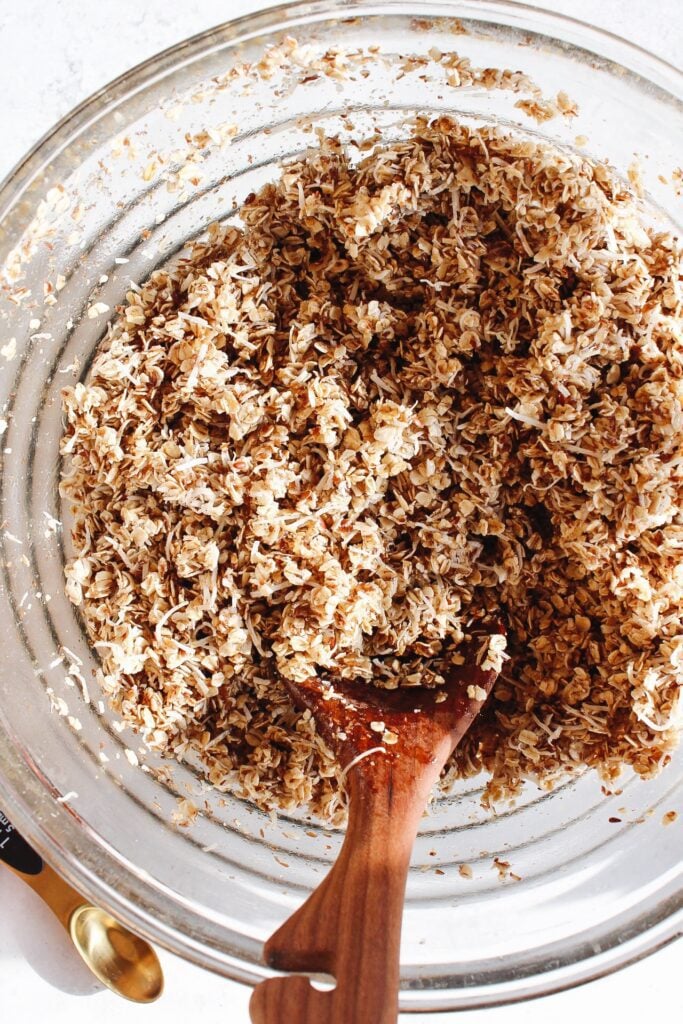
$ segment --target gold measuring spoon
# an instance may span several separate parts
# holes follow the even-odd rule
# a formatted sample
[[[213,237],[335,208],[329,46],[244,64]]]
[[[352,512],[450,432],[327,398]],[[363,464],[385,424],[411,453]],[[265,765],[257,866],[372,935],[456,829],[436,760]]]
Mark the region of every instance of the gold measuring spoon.
[[[138,1003],[149,1003],[158,998],[163,990],[163,974],[157,955],[148,943],[131,932],[105,911],[89,904],[35,852],[15,829],[4,814],[0,810],[0,860],[43,899],[69,934],[76,949],[92,973],[106,986],[118,995]]]

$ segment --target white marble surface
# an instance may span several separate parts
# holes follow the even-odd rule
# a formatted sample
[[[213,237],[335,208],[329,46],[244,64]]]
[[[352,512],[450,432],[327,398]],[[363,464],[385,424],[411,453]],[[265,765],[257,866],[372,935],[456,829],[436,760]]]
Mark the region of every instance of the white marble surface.
[[[3,144],[0,148],[0,178],[50,126],[80,100],[132,65],[171,44],[231,17],[264,6],[265,0],[181,0],[37,0],[0,0],[0,122]],[[141,1021],[171,1024],[205,1015],[234,1024],[248,1024],[248,990],[202,971],[167,954],[162,954],[167,979],[166,994],[151,1008],[125,1004],[93,983],[58,927],[33,894],[6,871],[0,875],[0,1021],[84,1024],[96,1015],[100,1024]],[[457,1021],[461,1024],[544,1024],[549,1017],[557,1024],[615,1019],[621,1024],[636,1024],[653,1017],[666,1022],[683,1019],[683,988],[680,981],[683,945],[679,942],[618,974],[578,989],[512,1007],[440,1016],[438,1021]],[[679,0],[547,0],[544,5],[623,34],[674,63],[680,62],[683,40],[683,3]]]

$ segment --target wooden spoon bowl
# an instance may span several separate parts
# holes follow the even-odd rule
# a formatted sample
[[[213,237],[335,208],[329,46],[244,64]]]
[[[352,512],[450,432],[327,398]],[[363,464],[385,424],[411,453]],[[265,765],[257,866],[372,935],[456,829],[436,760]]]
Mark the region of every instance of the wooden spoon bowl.
[[[255,990],[249,1005],[253,1024],[394,1024],[398,1014],[400,932],[406,882],[412,848],[429,794],[451,754],[480,711],[493,686],[498,673],[478,666],[478,651],[487,647],[487,635],[466,647],[464,664],[452,666],[442,688],[410,687],[386,691],[361,682],[326,684],[317,678],[287,685],[297,705],[310,709],[319,730],[347,774],[349,790],[349,817],[345,839],[338,859],[322,883],[266,943],[263,954],[266,964],[281,971],[333,974],[337,986],[329,991],[316,990],[305,976],[279,977],[262,982]]]

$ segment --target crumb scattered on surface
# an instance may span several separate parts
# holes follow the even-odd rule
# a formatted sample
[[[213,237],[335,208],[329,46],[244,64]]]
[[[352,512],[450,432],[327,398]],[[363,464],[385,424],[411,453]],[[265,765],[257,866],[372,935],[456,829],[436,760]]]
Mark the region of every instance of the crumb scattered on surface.
[[[65,794],[61,795],[56,798],[56,802],[62,804],[70,802],[78,798],[78,793],[75,791],[70,791]]]
[[[492,865],[498,872],[499,879],[502,881],[506,880],[510,875],[510,862],[502,859],[497,856],[493,858],[493,863]]]
[[[521,110],[540,124],[553,119],[559,115],[566,117],[573,117],[578,115],[578,106],[569,97],[566,93],[561,91],[555,99],[545,98],[539,95],[529,98],[520,99],[515,103],[515,107]]]
[[[636,195],[642,198],[645,194],[645,188],[643,178],[643,170],[641,162],[636,159],[627,167],[627,175]]]
[[[195,803],[188,798],[178,798],[176,801],[176,807],[171,816],[171,820],[176,826],[186,828],[190,827],[194,822],[199,814],[199,809]]]
[[[674,810],[672,810],[667,812],[663,815],[662,822],[663,825],[669,825],[675,822],[678,817],[678,813]]]

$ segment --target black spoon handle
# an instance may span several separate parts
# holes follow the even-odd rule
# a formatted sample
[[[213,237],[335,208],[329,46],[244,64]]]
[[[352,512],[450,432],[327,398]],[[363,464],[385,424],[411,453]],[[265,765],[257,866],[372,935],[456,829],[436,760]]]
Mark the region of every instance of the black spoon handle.
[[[0,810],[0,861],[4,862],[12,869],[26,875],[35,876],[40,874],[44,866],[42,859],[29,845],[17,831],[3,812]]]

